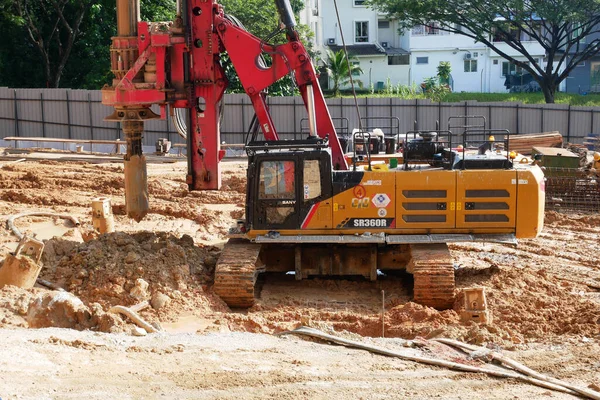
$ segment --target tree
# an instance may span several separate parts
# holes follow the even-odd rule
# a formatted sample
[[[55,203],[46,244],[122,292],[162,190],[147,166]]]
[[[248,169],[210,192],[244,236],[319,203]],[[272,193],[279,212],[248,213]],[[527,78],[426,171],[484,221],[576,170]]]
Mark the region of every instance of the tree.
[[[110,51],[111,37],[116,35],[116,21],[115,0],[28,0],[0,0],[0,34],[4,39],[0,48],[0,85],[12,87],[29,87],[58,86],[75,88],[98,89],[113,79],[110,69]],[[53,7],[64,4],[63,14],[70,24],[77,9],[73,6],[82,2],[87,5],[79,26],[78,34],[74,38],[70,54],[62,53],[64,65],[56,85],[51,84],[52,79],[48,79],[47,70],[55,71],[60,53],[56,37],[52,35],[53,41],[47,40],[58,17]],[[170,21],[175,17],[176,0],[141,0],[141,19],[147,21]],[[43,43],[43,51],[48,55],[49,69],[46,63],[36,61],[45,58],[40,51],[39,43]],[[31,40],[30,32],[42,38],[41,42]],[[44,7],[48,10],[45,14],[37,12]],[[64,32],[64,25],[59,25],[58,29]]]
[[[272,44],[281,44],[287,42],[285,35],[279,28],[279,17],[274,1],[254,0],[220,0],[220,4],[223,5],[225,14],[233,16],[240,21],[243,27],[252,34]],[[228,92],[244,93],[244,90],[228,55],[224,53],[221,58],[229,83]],[[295,89],[291,77],[287,75],[269,87],[269,95],[286,96],[294,95]],[[315,56],[309,39],[313,34],[306,25],[298,24],[296,28],[299,33],[302,42],[311,56]],[[304,7],[304,0],[291,0],[292,9],[298,21],[298,14]],[[265,62],[268,66],[271,62],[269,55],[264,55]]]
[[[357,63],[357,59],[355,56],[349,55],[347,59],[345,52],[341,49],[335,53],[330,50],[326,50],[327,60],[325,64],[325,68],[328,74],[331,78],[333,82],[333,89],[334,96],[339,96],[340,92],[340,87],[348,84],[350,80],[350,74],[355,75],[361,74],[364,72]],[[362,81],[356,79],[352,79],[361,87],[363,86]]]
[[[98,89],[113,79],[110,63],[110,53],[111,37],[116,35],[116,19],[115,0],[0,0],[0,34],[4,38],[0,47],[0,85],[12,87],[62,87]],[[278,15],[273,1],[251,0],[220,0],[226,12],[238,17],[250,32],[273,43],[282,43],[287,40],[281,32],[270,39],[270,34],[278,30]],[[141,19],[145,21],[167,21],[175,19],[176,0],[140,0]],[[271,94],[294,94],[294,88],[289,75],[270,88]],[[227,69],[234,90],[244,92],[230,63]],[[298,30],[310,53],[311,49],[306,39],[311,33],[305,25],[299,25]],[[297,14],[304,5],[303,0],[291,0],[292,8]]]
[[[81,23],[90,4],[90,0],[40,0],[36,1],[26,0],[14,0],[14,10],[25,29],[29,40],[38,51],[44,71],[47,87],[58,87],[64,70],[74,45],[80,33]]]
[[[600,39],[588,37],[600,32],[600,0],[506,0],[502,1],[474,0],[467,2],[456,0],[370,0],[370,5],[394,18],[398,19],[402,29],[409,29],[417,25],[424,25],[429,27],[466,36],[486,45],[502,57],[531,74],[541,87],[547,103],[554,103],[555,94],[560,84],[578,64],[596,55],[600,50]],[[545,59],[542,63],[528,51],[530,47],[528,41],[538,42],[545,51]]]
[[[437,75],[439,78],[439,83],[442,84],[449,85],[450,83],[451,69],[451,63],[447,61],[444,61],[440,62],[437,68]]]
[[[116,19],[115,0],[93,0],[94,4],[89,8],[82,22],[79,37],[75,44],[70,58],[65,69],[63,81],[67,87],[91,89],[99,89],[106,83],[111,83],[113,78],[110,62],[110,53],[111,37],[116,36]],[[141,0],[140,8],[142,21],[173,21],[176,15],[176,0]],[[84,64],[87,68],[79,68]]]

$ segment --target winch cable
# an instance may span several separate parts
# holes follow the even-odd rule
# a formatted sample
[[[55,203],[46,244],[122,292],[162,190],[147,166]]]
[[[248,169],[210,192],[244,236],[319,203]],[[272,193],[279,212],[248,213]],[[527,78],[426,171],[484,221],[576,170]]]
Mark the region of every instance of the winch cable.
[[[367,148],[366,155],[367,153],[367,170],[370,171],[372,170],[371,163],[371,157],[369,149],[370,143],[367,142],[365,138],[365,132],[362,125],[362,120],[358,103],[354,82],[352,75],[351,66],[349,59],[347,48],[341,24],[341,21],[337,4],[337,0],[334,0],[334,5],[340,33],[342,41],[342,45],[346,60],[348,72],[357,115],[360,135],[362,136],[363,145]],[[355,153],[353,156],[353,170],[356,171],[356,162],[357,158]],[[353,144],[356,138],[352,137]],[[355,149],[357,147],[354,145]]]
[[[358,117],[359,131],[363,132],[362,120],[356,94],[354,82],[351,71],[351,65],[349,60],[347,48],[342,28],[341,23],[339,12],[337,4],[337,0],[334,0],[334,5],[340,33],[342,41],[342,45],[346,60],[348,71],[348,75],[350,80],[351,88],[354,100],[356,111]]]

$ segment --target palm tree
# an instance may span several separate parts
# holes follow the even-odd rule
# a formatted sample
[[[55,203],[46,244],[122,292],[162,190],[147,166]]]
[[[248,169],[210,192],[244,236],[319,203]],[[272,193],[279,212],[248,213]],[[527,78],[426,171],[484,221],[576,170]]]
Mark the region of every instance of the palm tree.
[[[334,96],[339,96],[340,92],[339,90],[340,86],[347,85],[350,81],[350,74],[355,75],[363,74],[363,71],[358,64],[358,60],[355,56],[349,55],[348,60],[346,59],[346,55],[342,49],[334,53],[332,50],[326,50],[327,57],[327,61],[325,64],[326,71],[333,81],[333,90]],[[358,84],[362,88],[363,86],[362,81],[357,79],[353,79],[354,82]],[[351,67],[349,71],[348,65]]]

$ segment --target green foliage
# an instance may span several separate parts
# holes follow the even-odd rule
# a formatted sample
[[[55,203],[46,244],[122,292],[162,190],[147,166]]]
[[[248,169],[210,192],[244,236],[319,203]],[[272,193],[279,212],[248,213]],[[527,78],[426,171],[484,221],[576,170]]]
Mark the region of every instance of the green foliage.
[[[17,87],[45,87],[44,71],[39,66],[39,56],[36,51],[27,39],[27,33],[24,25],[24,21],[15,14],[12,2],[5,0],[0,1],[0,34],[3,39],[0,48],[0,86]]]
[[[424,92],[426,92],[430,90],[438,84],[438,78],[436,77],[428,77],[430,78],[425,78],[423,83],[421,85],[422,89],[423,87]]]
[[[418,86],[414,83],[411,85],[399,85],[398,90],[398,96],[402,99],[412,99],[417,98],[421,95],[421,91],[420,91]]]
[[[115,0],[59,0],[68,3],[64,10],[66,19],[71,20],[75,14],[77,4],[85,4],[85,11],[80,27],[80,32],[73,44],[72,50],[60,78],[60,86],[75,88],[98,89],[113,79],[110,69],[110,51],[111,37],[116,34],[116,21]],[[3,43],[0,47],[0,85],[12,87],[46,87],[48,83],[40,56],[35,44],[29,38],[25,18],[19,16],[16,7],[17,2],[25,3],[25,0],[0,0],[0,33],[3,37]],[[270,34],[278,29],[278,15],[273,1],[243,0],[223,0],[219,3],[225,6],[225,11],[238,17],[249,31],[259,37],[266,39]],[[141,19],[145,21],[169,21],[174,19],[176,11],[176,0],[140,0]],[[27,3],[31,8],[36,28],[43,32],[51,31],[58,16],[53,11],[52,0],[28,0]],[[295,89],[290,77],[285,77],[270,88],[270,95],[292,95]],[[232,83],[232,91],[243,91],[234,69],[225,53],[223,60],[227,74]],[[311,52],[309,39],[312,34],[306,26],[298,25],[298,31],[306,47]],[[303,0],[292,0],[292,8],[297,13],[303,8]],[[272,38],[271,42],[282,43],[287,39],[281,33]],[[56,52],[55,44],[51,42],[51,51]],[[51,61],[50,66],[56,65]]]
[[[451,92],[449,86],[445,84],[440,84],[442,85],[436,85],[432,87],[425,93],[426,97],[436,102],[444,101]]]
[[[437,68],[437,75],[441,84],[449,84],[450,80],[451,70],[451,63],[446,61],[441,61],[443,62],[440,62]]]
[[[162,21],[171,21],[175,19],[176,15],[176,0],[140,0],[140,6],[141,20],[151,22]]]
[[[36,45],[29,36],[27,29],[28,17],[19,15],[18,4],[22,6],[26,4],[35,27],[42,35],[48,46],[49,62],[50,68],[55,68],[62,50],[58,48],[56,36],[51,39],[51,33],[59,17],[51,0],[28,1],[18,0],[12,1],[0,0],[0,32],[4,39],[0,51],[0,85],[14,87],[44,87],[52,85],[45,73],[44,62]],[[72,49],[61,74],[58,78],[62,87],[98,89],[113,79],[110,69],[110,49],[111,37],[116,34],[116,13],[114,0],[65,0],[66,5],[63,11],[66,20],[72,23],[76,15],[78,5],[83,3],[84,11],[78,34],[75,38]],[[175,0],[141,0],[142,19],[149,21],[171,20],[175,14]],[[59,36],[64,45],[66,38],[65,32],[61,32]]]
[[[350,54],[347,59],[343,50],[340,50],[334,53],[333,51],[327,49],[327,61],[325,65],[327,73],[333,82],[333,86],[332,90],[335,97],[340,95],[340,87],[347,85],[350,81],[350,74],[356,75],[364,73],[363,71],[357,63],[358,59],[354,56]],[[354,78],[352,79],[360,88],[364,87],[362,81]]]
[[[525,104],[542,104],[546,102],[543,93],[477,93],[463,92],[459,93],[453,92],[445,95],[441,101],[446,102],[461,102],[468,101],[491,102],[521,102]],[[600,107],[600,94],[594,94],[582,95],[571,93],[564,93],[560,92],[556,94],[556,104],[570,104],[573,106],[579,106]],[[426,99],[428,98],[418,86],[403,86],[398,97],[405,100]],[[363,91],[356,94],[360,97],[390,97],[382,93],[371,93]],[[343,97],[351,97],[350,93],[344,92]]]
[[[385,92],[388,96],[392,96],[394,93],[394,87],[391,81],[391,78],[388,77],[386,80]]]
[[[426,78],[421,85],[422,90],[425,97],[437,102],[442,101],[451,93],[450,87],[445,83],[441,83],[441,78],[438,72],[438,76]]]
[[[242,24],[244,28],[254,35],[273,44],[281,44],[287,42],[285,35],[279,28],[279,18],[274,1],[244,0],[221,0],[220,4],[224,6],[224,12],[237,18]],[[226,53],[220,58],[229,82],[227,93],[243,93],[244,90],[228,55]],[[297,90],[289,74],[268,88],[270,96],[284,96],[296,94]],[[297,30],[303,44],[313,59],[316,55],[312,49],[311,40],[313,33],[306,25],[297,25]],[[291,0],[291,5],[296,16],[304,8],[303,0]],[[268,66],[271,61],[267,54],[265,59]]]
[[[494,102],[498,101],[507,102],[521,102],[525,104],[542,104],[546,102],[543,93],[451,93],[445,97],[444,101],[449,102],[461,102],[467,100],[473,100],[481,102]],[[555,103],[560,104],[569,104],[573,106],[600,106],[600,94],[581,95],[573,93],[564,93],[560,92],[556,94]]]
[[[501,56],[529,72],[540,85],[547,102],[552,102],[559,85],[579,63],[594,56],[600,52],[600,41],[597,34],[600,30],[600,0],[507,0],[501,1],[473,0],[466,3],[461,0],[369,0],[369,5],[397,20],[401,29],[410,29],[416,25],[432,25],[435,21],[440,29],[469,37],[488,46]],[[529,49],[537,47],[524,44],[525,40],[538,42],[544,49],[550,67],[540,63],[537,54],[530,54]]]

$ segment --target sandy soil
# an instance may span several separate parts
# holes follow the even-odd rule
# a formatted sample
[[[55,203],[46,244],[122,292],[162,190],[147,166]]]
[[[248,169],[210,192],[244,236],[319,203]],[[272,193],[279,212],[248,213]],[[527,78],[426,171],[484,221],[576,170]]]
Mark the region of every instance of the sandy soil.
[[[241,398],[271,397],[330,398],[433,397],[456,398],[523,398],[570,397],[519,383],[420,366],[352,350],[267,335],[308,324],[381,342],[382,325],[382,289],[385,295],[384,327],[387,338],[449,337],[501,350],[541,371],[585,385],[600,381],[600,266],[598,262],[600,216],[568,215],[548,212],[545,231],[538,239],[521,241],[517,247],[494,244],[454,244],[451,249],[456,262],[457,288],[485,286],[494,323],[488,326],[459,322],[460,295],[454,309],[440,312],[410,302],[411,276],[382,277],[376,284],[360,280],[308,280],[297,283],[291,276],[267,275],[260,278],[258,304],[248,311],[230,310],[212,291],[212,272],[229,225],[243,214],[245,178],[243,162],[224,162],[224,186],[221,192],[188,193],[185,184],[185,162],[151,164],[149,168],[150,214],[138,225],[124,215],[122,164],[114,163],[61,162],[47,159],[0,166],[0,219],[24,211],[50,211],[73,214],[83,223],[78,229],[59,219],[28,217],[16,221],[20,229],[47,240],[41,277],[55,283],[81,299],[88,319],[71,329],[27,329],[31,321],[29,304],[49,291],[39,288],[28,290],[9,287],[0,290],[0,327],[3,337],[0,354],[0,398],[71,398],[86,393],[92,398],[108,397]],[[141,338],[131,336],[132,323],[105,313],[114,305],[134,305],[142,299],[161,297],[163,303],[158,310],[151,308],[140,313],[147,321],[162,325],[164,332]],[[101,195],[111,197],[118,233],[88,238],[91,228],[91,199]],[[0,229],[0,260],[17,246],[16,238],[7,229]],[[395,339],[385,339],[385,344],[396,345]]]

